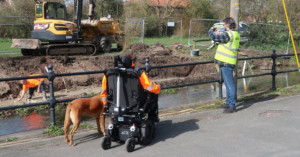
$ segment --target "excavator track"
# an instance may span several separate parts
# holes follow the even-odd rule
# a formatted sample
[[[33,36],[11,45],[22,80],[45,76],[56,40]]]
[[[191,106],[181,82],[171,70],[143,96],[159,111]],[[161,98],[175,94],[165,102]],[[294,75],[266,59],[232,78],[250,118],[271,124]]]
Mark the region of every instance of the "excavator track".
[[[61,55],[95,55],[96,53],[96,49],[95,45],[89,44],[57,44],[53,44],[51,45],[46,45],[46,55],[54,56]]]

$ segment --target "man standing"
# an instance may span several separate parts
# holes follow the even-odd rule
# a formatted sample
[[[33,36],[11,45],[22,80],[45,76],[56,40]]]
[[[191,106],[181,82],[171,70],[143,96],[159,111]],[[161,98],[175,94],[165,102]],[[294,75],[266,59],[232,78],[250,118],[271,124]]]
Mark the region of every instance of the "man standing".
[[[34,78],[32,79],[20,80],[20,82],[22,85],[22,90],[20,96],[21,97],[17,100],[21,101],[24,96],[27,89],[29,89],[28,99],[31,99],[33,94],[36,89],[39,94],[42,90],[43,96],[43,100],[46,100],[46,95],[44,81],[46,79],[42,78]],[[32,76],[36,76],[40,74],[35,74],[33,75],[29,75]]]
[[[233,30],[235,29],[237,24],[235,22],[233,18],[229,17],[228,17],[223,20],[226,32],[222,33],[220,33],[217,29],[211,28],[208,33],[211,39],[216,42],[220,42],[219,43],[215,56],[215,63],[217,63],[220,67],[226,88],[226,100],[225,104],[224,104],[219,107],[224,108],[224,113],[231,113],[236,111],[235,102],[236,104],[236,89],[234,80],[233,75],[233,71],[236,65],[237,61],[237,56],[240,40],[240,36],[237,30]]]

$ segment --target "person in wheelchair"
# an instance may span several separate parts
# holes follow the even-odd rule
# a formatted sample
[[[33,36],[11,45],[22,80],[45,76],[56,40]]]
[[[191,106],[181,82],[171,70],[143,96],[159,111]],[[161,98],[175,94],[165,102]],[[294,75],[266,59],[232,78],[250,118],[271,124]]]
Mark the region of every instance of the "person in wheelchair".
[[[139,79],[140,82],[144,90],[150,92],[148,95],[151,102],[147,103],[152,105],[147,107],[145,112],[148,113],[148,119],[152,121],[153,122],[159,122],[158,113],[158,95],[160,91],[160,86],[157,84],[151,81],[146,74],[145,71],[141,71],[137,68],[135,66],[135,62],[137,58],[135,54],[133,52],[129,51],[126,53],[125,53],[123,61],[123,66],[126,68],[131,68],[138,73]],[[107,103],[107,79],[106,75],[104,75],[102,81],[102,91],[100,94],[100,96],[105,106]]]

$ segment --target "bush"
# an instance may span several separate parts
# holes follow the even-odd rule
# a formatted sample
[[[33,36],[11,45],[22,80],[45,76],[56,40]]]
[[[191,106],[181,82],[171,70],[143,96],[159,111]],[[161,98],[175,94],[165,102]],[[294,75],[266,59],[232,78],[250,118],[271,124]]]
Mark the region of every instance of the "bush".
[[[247,47],[253,47],[261,49],[286,49],[288,41],[288,28],[281,25],[261,24],[256,24],[256,23],[250,25],[250,30],[243,33],[243,36],[248,38],[249,41],[244,45]]]

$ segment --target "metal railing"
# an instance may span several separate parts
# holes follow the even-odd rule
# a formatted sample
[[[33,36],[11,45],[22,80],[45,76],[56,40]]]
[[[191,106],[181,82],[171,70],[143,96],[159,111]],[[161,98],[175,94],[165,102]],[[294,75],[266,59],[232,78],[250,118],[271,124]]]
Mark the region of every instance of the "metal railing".
[[[106,70],[94,71],[81,72],[67,73],[55,74],[53,71],[53,65],[48,65],[48,71],[47,75],[34,76],[20,77],[4,78],[0,78],[0,82],[7,81],[21,80],[33,78],[46,78],[49,80],[49,84],[50,96],[48,100],[43,102],[26,104],[22,105],[2,107],[1,106],[0,111],[5,110],[21,108],[36,106],[43,105],[50,105],[50,123],[56,125],[55,118],[55,107],[57,103],[69,102],[77,98],[57,100],[55,98],[53,84],[55,77],[62,77],[80,75],[97,74],[106,72]],[[240,58],[238,59],[239,61],[246,60],[262,59],[267,58],[272,58],[273,62],[271,72],[267,73],[257,74],[253,75],[239,76],[236,75],[237,79],[247,78],[252,77],[256,77],[268,75],[272,75],[272,85],[271,90],[276,90],[276,75],[280,73],[285,73],[298,71],[298,69],[281,71],[276,71],[276,59],[279,57],[283,57],[294,56],[294,54],[283,54],[277,55],[274,49],[272,55],[256,57]],[[141,70],[145,70],[148,74],[151,69],[168,68],[183,66],[193,66],[198,65],[211,64],[215,62],[213,61],[197,62],[180,64],[168,65],[156,66],[152,66],[149,64],[149,60],[147,57],[145,67],[140,68]],[[178,88],[187,86],[191,86],[210,83],[219,82],[219,98],[223,98],[222,92],[222,88],[223,80],[221,73],[219,73],[219,78],[215,80],[202,81],[184,84],[161,87],[162,90],[167,89],[174,88]]]

